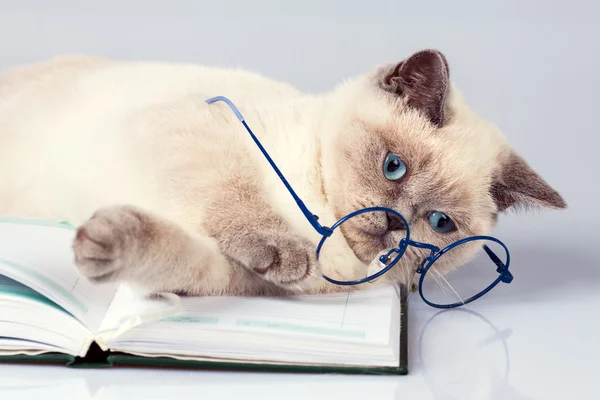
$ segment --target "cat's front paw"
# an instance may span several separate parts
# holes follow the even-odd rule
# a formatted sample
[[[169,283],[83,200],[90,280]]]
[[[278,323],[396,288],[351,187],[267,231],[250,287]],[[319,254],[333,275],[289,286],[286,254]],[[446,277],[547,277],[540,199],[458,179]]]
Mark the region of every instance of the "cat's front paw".
[[[81,273],[90,280],[96,282],[114,281],[127,274],[127,270],[139,267],[143,253],[143,245],[145,232],[143,214],[132,206],[115,206],[100,209],[88,220],[78,228],[72,244],[75,262]]]
[[[255,248],[260,250],[260,254],[251,265],[251,268],[265,279],[279,286],[294,292],[301,292],[314,286],[321,276],[321,269],[316,257],[314,245],[305,239],[296,236],[280,235],[275,233],[272,235],[266,235],[258,240],[262,243]]]

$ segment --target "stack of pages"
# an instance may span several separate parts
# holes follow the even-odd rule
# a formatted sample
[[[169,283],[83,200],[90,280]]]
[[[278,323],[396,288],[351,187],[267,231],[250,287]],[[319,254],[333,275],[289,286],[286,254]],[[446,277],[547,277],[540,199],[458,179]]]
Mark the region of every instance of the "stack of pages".
[[[406,290],[403,286],[391,285],[364,290],[314,296],[299,296],[284,298],[204,297],[178,297],[171,294],[150,298],[140,295],[125,285],[109,284],[92,284],[79,274],[73,262],[71,243],[75,230],[70,224],[53,221],[0,217],[0,362],[63,362],[68,366],[93,365],[109,366],[123,364],[176,366],[202,368],[348,372],[382,374],[406,374]]]

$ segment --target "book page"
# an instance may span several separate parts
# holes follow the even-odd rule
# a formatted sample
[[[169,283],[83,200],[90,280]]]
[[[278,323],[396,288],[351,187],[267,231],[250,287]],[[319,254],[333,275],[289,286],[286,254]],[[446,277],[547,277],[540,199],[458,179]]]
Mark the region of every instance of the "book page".
[[[184,325],[202,325],[221,330],[268,332],[284,335],[288,334],[311,335],[341,339],[387,343],[390,331],[390,313],[394,302],[397,302],[397,293],[391,286],[364,291],[355,291],[317,295],[306,295],[283,298],[219,296],[193,297],[180,297],[180,313],[150,323],[174,323]],[[129,319],[154,313],[158,310],[169,308],[169,301],[161,299],[148,299],[124,285],[115,298],[113,309],[108,313],[101,330],[116,329]]]
[[[60,306],[29,287],[0,274],[0,355],[8,355],[20,353],[28,354],[53,351],[75,355],[82,355],[86,349],[91,335],[85,327]]]
[[[210,358],[254,360],[268,360],[273,362],[336,363],[361,365],[366,362],[376,365],[386,365],[397,366],[399,323],[399,293],[393,285],[368,290],[318,295],[308,295],[283,298],[253,297],[180,297],[180,311],[176,314],[149,321],[148,317],[151,313],[168,307],[168,301],[141,299],[132,291],[120,291],[114,302],[114,309],[108,312],[105,328],[127,325],[132,318],[147,321],[111,337],[107,344],[110,349],[140,354],[165,354],[181,358]]]
[[[18,282],[5,276],[0,275],[0,295],[10,295],[26,299],[30,299],[45,305],[47,305],[60,310],[65,310],[57,304],[46,297],[35,291],[29,287]]]
[[[90,283],[80,274],[74,264],[71,246],[75,231],[71,225],[42,220],[36,220],[2,217],[0,221],[0,274],[20,282],[30,287],[62,307],[92,331],[97,331],[117,289],[117,285],[112,283],[100,285]]]

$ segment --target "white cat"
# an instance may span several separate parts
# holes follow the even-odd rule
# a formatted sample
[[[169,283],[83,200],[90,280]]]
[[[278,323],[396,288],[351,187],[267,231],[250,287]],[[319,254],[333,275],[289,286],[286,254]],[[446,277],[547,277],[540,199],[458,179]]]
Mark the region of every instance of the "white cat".
[[[124,280],[150,290],[194,294],[267,295],[300,292],[312,293],[348,289],[322,280],[321,273],[342,281],[363,277],[368,264],[380,251],[397,243],[404,233],[404,223],[383,213],[359,216],[347,222],[327,242],[317,263],[314,249],[320,239],[236,117],[224,103],[205,104],[207,98],[226,95],[236,105],[293,187],[323,225],[329,225],[349,212],[369,206],[384,206],[397,210],[410,222],[411,238],[443,247],[466,236],[489,234],[500,211],[519,205],[559,209],[566,207],[564,200],[517,155],[494,127],[473,113],[450,82],[447,61],[439,51],[423,50],[394,65],[381,67],[347,82],[322,95],[305,95],[291,86],[246,71],[148,62],[121,62],[89,57],[65,57],[14,69],[0,75],[0,214],[67,220],[80,226],[73,247],[75,260],[82,273],[93,281]],[[398,265],[378,281],[409,280],[424,253],[411,247]],[[437,268],[450,269],[471,258],[477,249],[463,245],[460,254]]]

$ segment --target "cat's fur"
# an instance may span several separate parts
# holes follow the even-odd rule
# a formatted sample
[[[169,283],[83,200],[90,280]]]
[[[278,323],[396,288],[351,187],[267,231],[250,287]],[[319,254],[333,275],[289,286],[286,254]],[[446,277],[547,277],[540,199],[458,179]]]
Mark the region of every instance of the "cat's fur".
[[[354,210],[369,206],[386,206],[402,212],[410,224],[412,238],[442,247],[462,237],[491,233],[498,213],[515,206],[538,206],[557,209],[566,207],[564,200],[508,145],[499,130],[473,113],[450,82],[447,61],[440,52],[425,49],[394,65],[384,66],[348,81],[323,95],[307,95],[290,86],[246,71],[148,62],[122,62],[90,57],[65,57],[13,69],[0,75],[0,213],[67,220],[80,226],[73,244],[76,263],[84,275],[93,281],[125,280],[149,290],[198,294],[263,295],[348,289],[330,284],[320,277],[323,272],[333,278],[347,280],[363,276],[367,264],[383,249],[391,246],[404,234],[403,230],[389,231],[386,216],[360,216],[348,222],[327,241],[318,263],[314,254],[319,238],[231,110],[223,103],[205,104],[206,98],[221,95],[231,98],[297,192],[325,226]],[[410,248],[399,264],[378,282],[399,279],[407,282],[424,253]],[[388,150],[402,157],[409,171],[398,183],[386,180],[381,167]],[[458,230],[445,234],[436,233],[427,222],[428,211],[443,211],[455,221]],[[451,269],[472,257],[475,249],[465,246],[444,268]]]

